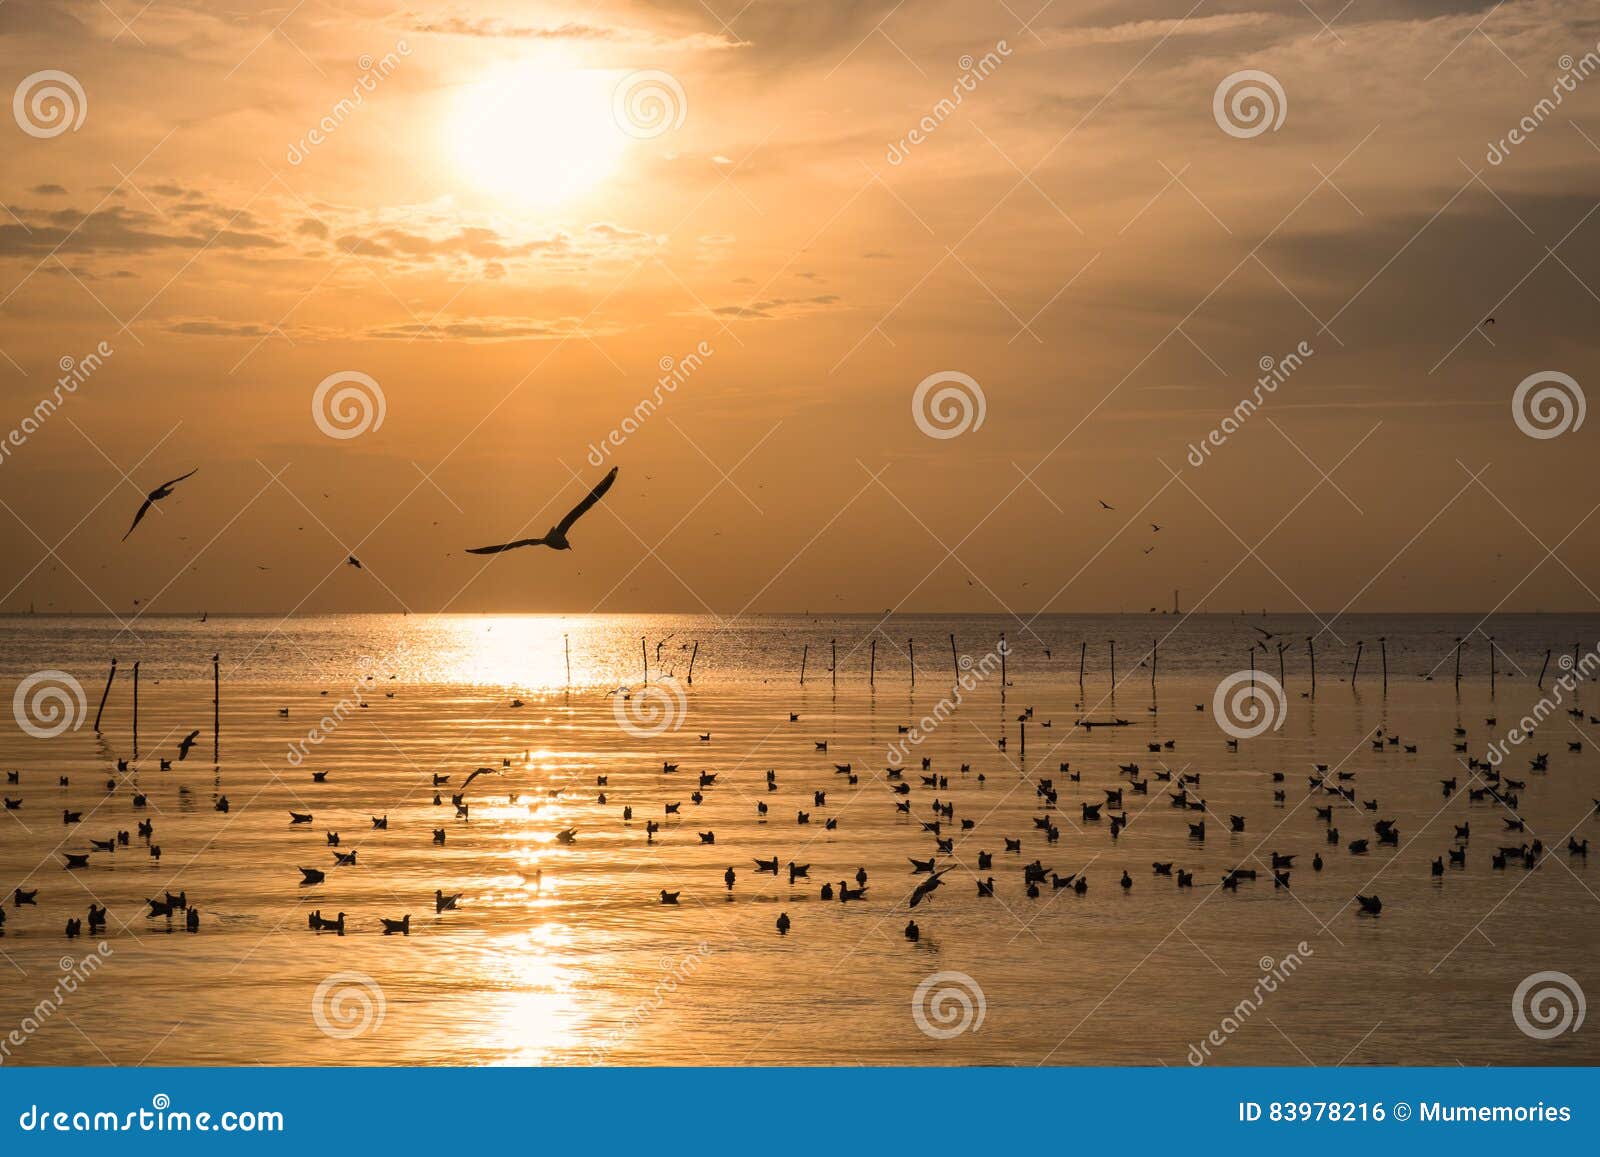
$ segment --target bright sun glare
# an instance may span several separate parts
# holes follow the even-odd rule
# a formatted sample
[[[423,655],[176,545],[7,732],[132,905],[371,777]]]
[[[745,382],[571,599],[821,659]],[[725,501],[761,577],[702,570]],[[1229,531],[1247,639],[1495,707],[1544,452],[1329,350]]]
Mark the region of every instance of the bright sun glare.
[[[531,208],[548,208],[561,205],[596,186],[615,170],[628,139],[613,117],[613,76],[603,71],[526,66],[505,70],[465,90],[449,126],[456,162],[463,174],[482,190],[508,202]]]

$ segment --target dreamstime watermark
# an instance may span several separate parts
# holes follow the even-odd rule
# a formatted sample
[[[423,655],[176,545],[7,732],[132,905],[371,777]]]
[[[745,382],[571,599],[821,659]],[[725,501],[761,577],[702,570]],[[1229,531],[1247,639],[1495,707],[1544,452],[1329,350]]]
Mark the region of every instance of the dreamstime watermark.
[[[687,114],[687,98],[681,83],[671,74],[662,70],[639,70],[624,76],[613,91],[613,117],[618,127],[627,135],[636,139],[650,139],[658,137],[681,126]]]
[[[1513,994],[1511,1004],[1513,1021],[1524,1034],[1534,1039],[1549,1040],[1568,1032],[1576,1033],[1582,1026],[1586,1012],[1585,994],[1577,981],[1565,972],[1549,970],[1532,973],[1520,982]]]
[[[50,994],[39,1001],[21,1019],[17,1026],[0,1040],[0,1064],[11,1058],[13,1050],[23,1047],[65,1003],[68,996],[73,994],[97,972],[103,963],[114,954],[110,943],[101,940],[94,952],[77,959],[65,954],[59,959],[59,967],[63,975],[56,980]]]
[[[1571,375],[1557,371],[1541,371],[1524,378],[1514,390],[1511,404],[1515,424],[1526,436],[1540,440],[1552,439],[1580,428],[1586,415],[1586,398],[1581,386]]]
[[[1221,1019],[1217,1028],[1211,1030],[1199,1045],[1190,1044],[1187,1056],[1190,1065],[1198,1067],[1211,1058],[1213,1050],[1222,1047],[1263,1005],[1267,996],[1273,994],[1315,953],[1307,942],[1302,941],[1279,961],[1264,955],[1258,962],[1261,975],[1254,985],[1250,994],[1235,1005],[1232,1010]]]
[[[49,69],[31,73],[20,82],[14,93],[13,112],[16,123],[27,135],[42,139],[54,138],[68,131],[76,132],[83,125],[87,112],[87,96],[80,82],[71,74],[60,70]]]
[[[655,984],[650,995],[642,999],[625,1015],[620,1023],[591,1048],[589,1056],[590,1064],[604,1064],[611,1052],[644,1026],[647,1021],[666,1004],[669,997],[679,988],[680,984],[688,981],[715,951],[703,941],[679,960],[663,959],[661,963],[661,976]]]
[[[151,1099],[151,1106],[120,1113],[103,1109],[67,1111],[32,1104],[18,1116],[18,1128],[25,1133],[183,1133],[196,1132],[251,1133],[260,1132],[281,1133],[285,1131],[284,1113],[274,1110],[241,1110],[203,1111],[173,1110],[171,1096],[158,1092]]]
[[[354,439],[369,431],[380,429],[386,415],[386,397],[379,383],[369,375],[358,371],[348,370],[334,373],[323,379],[314,390],[311,402],[311,412],[317,428],[328,437],[340,440]]]
[[[312,148],[323,143],[344,124],[364,102],[367,95],[375,91],[379,82],[391,75],[399,65],[400,60],[412,54],[407,41],[398,39],[393,49],[375,61],[370,54],[364,54],[356,61],[361,74],[352,85],[350,96],[342,98],[332,105],[327,113],[304,135],[289,145],[286,158],[291,165],[299,166],[308,156]]]
[[[1217,124],[1226,134],[1239,139],[1253,138],[1269,130],[1276,132],[1285,121],[1287,113],[1287,96],[1280,82],[1269,73],[1254,68],[1234,72],[1223,79],[1215,90],[1213,100],[1213,114]]]
[[[1600,69],[1600,43],[1575,61],[1571,54],[1562,54],[1557,63],[1562,73],[1551,86],[1551,97],[1541,98],[1503,138],[1489,143],[1486,159],[1490,165],[1498,166],[1508,158],[1512,149],[1526,141],[1563,102],[1565,95],[1575,92],[1579,84]]]
[[[943,440],[951,439],[981,427],[986,416],[986,396],[980,384],[971,376],[960,371],[946,370],[930,374],[915,387],[911,401],[912,415],[917,428],[928,437]]]
[[[58,362],[58,367],[62,372],[50,394],[40,398],[31,411],[0,442],[0,465],[9,459],[14,449],[23,446],[61,406],[68,396],[75,394],[79,386],[87,382],[114,353],[114,348],[102,340],[91,352],[78,358],[63,355]]]
[[[369,975],[354,970],[330,974],[319,983],[313,994],[310,1006],[314,1023],[328,1037],[338,1040],[349,1040],[374,1032],[382,1025],[386,1012],[386,997],[380,984]]]
[[[1255,670],[1241,670],[1229,675],[1219,682],[1213,700],[1213,714],[1220,728],[1235,739],[1255,738],[1269,730],[1280,730],[1287,716],[1287,701],[1284,689],[1277,679],[1264,672]]]
[[[1013,53],[1006,40],[997,40],[994,48],[976,60],[971,54],[963,54],[957,62],[962,71],[952,86],[950,96],[941,98],[904,137],[889,144],[886,156],[888,163],[898,166],[906,160],[912,148],[929,139],[963,102],[966,95],[975,92],[980,82],[992,74]]]
[[[975,662],[969,655],[962,655],[957,664],[960,670],[950,694],[940,699],[932,710],[889,745],[886,754],[889,767],[899,767],[906,759],[911,749],[919,746],[939,728],[963,703],[965,695],[975,692],[984,681],[1000,672],[1003,666],[1003,658],[1009,654],[1009,644],[1002,640],[995,648]]]
[[[286,753],[286,762],[295,767],[301,766],[310,753],[310,748],[318,746],[338,730],[349,716],[364,706],[364,695],[377,674],[395,674],[408,648],[403,640],[397,642],[393,650],[377,661],[364,656],[358,659],[357,668],[368,673],[355,679],[347,696],[341,698],[306,734],[304,738],[291,742]]]
[[[619,693],[613,697],[613,708],[616,721],[623,731],[636,738],[647,739],[680,729],[686,718],[688,707],[687,697],[683,685],[669,675],[655,682],[648,682],[639,691],[625,695]]]
[[[614,448],[620,448],[663,404],[667,396],[672,394],[697,371],[715,352],[710,343],[701,340],[693,351],[676,360],[669,356],[663,356],[657,364],[661,372],[651,395],[641,399],[629,414],[597,444],[592,442],[588,448],[587,460],[595,467],[601,467]]]
[[[36,739],[51,739],[82,726],[87,714],[87,701],[83,687],[72,674],[58,669],[47,669],[31,673],[18,684],[13,697],[13,712],[15,720],[23,732]]]
[[[978,1033],[986,1016],[987,1006],[986,996],[978,982],[971,975],[951,970],[932,973],[916,987],[911,999],[912,1017],[918,1028],[926,1035],[935,1039],[947,1040],[968,1032]]]
[[[1527,742],[1541,725],[1567,702],[1567,695],[1575,695],[1584,676],[1593,676],[1600,667],[1600,653],[1592,649],[1577,658],[1569,655],[1562,655],[1557,661],[1564,673],[1554,680],[1551,691],[1544,696],[1507,731],[1505,738],[1490,743],[1485,759],[1491,767],[1498,767],[1512,750]]]
[[[1264,403],[1268,395],[1275,394],[1279,386],[1286,382],[1315,352],[1309,343],[1302,340],[1295,348],[1281,358],[1264,355],[1258,360],[1258,367],[1262,372],[1249,396],[1241,399],[1230,413],[1198,443],[1190,443],[1186,458],[1193,467],[1200,468],[1211,455],[1213,448],[1220,448]]]

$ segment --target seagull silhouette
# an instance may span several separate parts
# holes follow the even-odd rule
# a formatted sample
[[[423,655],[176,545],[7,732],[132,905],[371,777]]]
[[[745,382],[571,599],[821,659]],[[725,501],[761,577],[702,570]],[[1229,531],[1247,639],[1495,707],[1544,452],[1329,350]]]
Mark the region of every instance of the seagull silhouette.
[[[179,753],[178,758],[180,762],[185,760],[190,750],[196,741],[200,733],[198,729],[194,729],[179,743]]]
[[[502,544],[466,549],[469,554],[495,554],[518,548],[532,546],[547,546],[558,551],[571,549],[567,534],[575,523],[604,496],[614,483],[618,474],[618,468],[614,467],[556,526],[551,527],[542,537],[521,539]]]
[[[1107,504],[1104,500],[1098,499],[1097,500],[1101,508],[1109,511],[1114,509],[1111,505]]]
[[[139,524],[154,503],[171,495],[173,486],[197,473],[197,469],[164,483],[149,493],[134,517],[129,529],[122,538],[125,542],[127,538]]]
[[[347,556],[346,564],[352,566],[357,569],[363,569],[361,562],[352,554]]]

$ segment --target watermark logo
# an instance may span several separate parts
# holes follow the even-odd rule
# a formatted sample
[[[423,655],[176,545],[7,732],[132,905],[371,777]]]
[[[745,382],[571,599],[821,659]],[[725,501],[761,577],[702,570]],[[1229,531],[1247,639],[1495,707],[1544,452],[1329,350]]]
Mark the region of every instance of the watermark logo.
[[[1512,407],[1514,421],[1520,431],[1532,439],[1547,440],[1580,428],[1586,415],[1586,400],[1583,390],[1573,377],[1560,371],[1541,371],[1524,378],[1513,392]]]
[[[1551,970],[1531,974],[1517,986],[1511,1001],[1513,1021],[1524,1034],[1533,1039],[1549,1040],[1568,1032],[1577,1032],[1582,1026],[1586,1011],[1585,995],[1577,981],[1567,973]]]
[[[386,398],[378,382],[369,375],[356,371],[341,371],[330,375],[320,382],[312,394],[311,411],[316,427],[328,437],[341,440],[356,438],[369,431],[381,428],[386,414]]]
[[[314,1023],[328,1037],[339,1040],[353,1039],[377,1030],[382,1024],[386,1011],[386,999],[382,987],[370,976],[361,972],[347,971],[332,974],[319,983],[312,997],[311,1010]]]
[[[958,662],[959,672],[950,693],[939,700],[930,712],[889,745],[885,756],[890,767],[897,768],[903,764],[912,749],[919,746],[959,709],[968,694],[974,693],[988,679],[1003,671],[1003,660],[1009,653],[1009,646],[1003,639],[996,647],[975,662],[969,655],[962,655]]]
[[[1222,1017],[1217,1027],[1213,1029],[1197,1044],[1191,1043],[1187,1055],[1188,1062],[1195,1067],[1202,1065],[1230,1040],[1266,1002],[1267,998],[1276,992],[1315,954],[1308,942],[1302,941],[1280,959],[1265,954],[1258,961],[1260,975],[1246,995]]]
[[[51,392],[39,398],[30,412],[0,440],[0,465],[8,460],[16,449],[20,449],[71,396],[96,373],[113,354],[114,350],[106,341],[100,341],[94,349],[78,358],[67,355],[60,357],[57,364],[62,373]]]
[[[1283,87],[1275,77],[1261,70],[1247,69],[1232,73],[1220,82],[1213,96],[1213,114],[1217,124],[1226,134],[1239,139],[1254,138],[1269,130],[1276,132],[1285,121],[1287,113],[1287,98]]]
[[[1220,728],[1235,739],[1255,738],[1269,730],[1281,730],[1287,715],[1287,702],[1284,688],[1275,678],[1261,671],[1241,670],[1226,677],[1218,684],[1213,701],[1213,714]]]
[[[374,92],[381,81],[389,76],[398,68],[400,60],[411,55],[411,49],[404,39],[397,41],[393,50],[376,60],[369,54],[363,54],[356,60],[360,74],[351,87],[349,96],[342,97],[301,137],[288,146],[286,158],[291,165],[298,166],[306,160],[312,149],[329,139],[365,101],[366,96]]]
[[[50,739],[82,726],[87,712],[87,702],[84,690],[78,680],[68,672],[51,669],[32,673],[20,682],[13,696],[13,711],[16,722],[26,734],[39,739]]]
[[[913,419],[919,430],[928,437],[943,440],[955,438],[969,431],[981,428],[986,415],[986,397],[979,383],[970,375],[953,370],[935,372],[923,379],[914,390],[911,403]]]
[[[662,70],[640,70],[623,77],[613,92],[613,115],[617,125],[627,135],[636,139],[653,139],[682,126],[687,110],[687,98],[681,83],[671,74]]]
[[[1205,464],[1215,448],[1221,448],[1232,435],[1238,432],[1249,418],[1262,407],[1268,395],[1274,394],[1315,352],[1308,342],[1302,340],[1295,348],[1281,358],[1263,354],[1257,362],[1261,373],[1250,395],[1240,399],[1231,412],[1198,443],[1190,443],[1186,458],[1193,467],[1198,468]]]
[[[24,78],[15,91],[13,101],[14,118],[19,127],[30,136],[45,139],[56,137],[69,130],[75,132],[83,125],[87,112],[87,99],[83,88],[75,77],[63,71],[51,69],[36,72]]]
[[[666,399],[699,370],[714,353],[714,348],[707,342],[702,340],[687,354],[677,359],[665,354],[657,362],[661,374],[651,395],[641,398],[632,411],[598,443],[591,443],[588,448],[587,460],[595,467],[601,467],[614,448],[620,448],[631,436],[639,431],[647,420],[662,407]]]
[[[983,989],[973,977],[961,971],[939,971],[925,978],[914,991],[911,1002],[913,1020],[923,1033],[935,1039],[946,1040],[970,1031],[976,1033],[981,1027],[986,1015],[987,1003]]]
[[[1003,38],[979,59],[970,54],[963,54],[957,62],[961,72],[952,86],[950,96],[940,98],[904,137],[888,145],[886,159],[892,165],[900,165],[907,159],[912,148],[925,142],[962,104],[966,96],[976,91],[980,82],[993,73],[1013,51]]]
[[[642,739],[652,738],[681,728],[687,713],[687,697],[683,687],[677,680],[669,677],[654,683],[648,683],[637,692],[626,697],[619,694],[613,698],[614,713],[618,725],[631,736]]]

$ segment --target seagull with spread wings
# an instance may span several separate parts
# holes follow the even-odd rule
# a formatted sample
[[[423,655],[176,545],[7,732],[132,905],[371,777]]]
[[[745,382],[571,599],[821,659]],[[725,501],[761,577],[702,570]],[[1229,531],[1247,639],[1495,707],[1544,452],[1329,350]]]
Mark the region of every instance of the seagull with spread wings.
[[[618,475],[618,468],[614,467],[556,526],[551,527],[542,537],[521,539],[506,543],[476,548],[468,548],[467,553],[476,554],[495,554],[522,547],[545,546],[558,550],[572,549],[567,535],[574,524],[602,498],[613,485]]]
[[[176,484],[185,480],[197,472],[197,468],[183,475],[164,483],[148,494],[135,516],[128,530],[121,539],[125,542],[127,538],[140,523],[148,511],[155,502],[170,496],[172,489]]]

